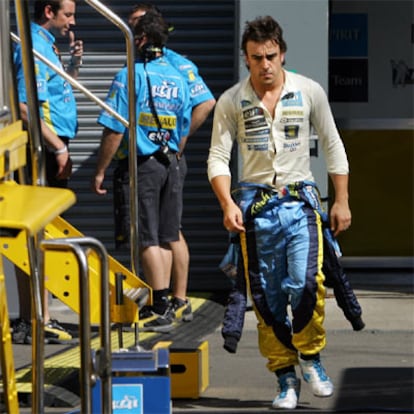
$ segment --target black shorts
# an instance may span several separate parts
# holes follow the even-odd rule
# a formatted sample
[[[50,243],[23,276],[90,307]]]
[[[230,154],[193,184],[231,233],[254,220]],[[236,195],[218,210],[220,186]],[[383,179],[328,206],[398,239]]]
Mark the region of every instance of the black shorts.
[[[153,156],[149,157],[138,157],[137,176],[138,194],[138,239],[141,247],[166,244],[178,240],[182,209],[182,182],[179,164],[175,156],[171,159],[171,163],[167,167]],[[114,199],[115,243],[117,248],[128,247],[130,234],[129,199],[129,181],[128,160],[118,161],[118,165],[114,172]]]

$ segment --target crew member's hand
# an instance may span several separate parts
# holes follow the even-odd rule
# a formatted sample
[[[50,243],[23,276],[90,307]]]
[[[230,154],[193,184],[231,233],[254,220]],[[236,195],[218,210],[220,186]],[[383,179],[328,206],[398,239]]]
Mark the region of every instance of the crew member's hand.
[[[335,202],[332,206],[330,212],[330,219],[331,229],[335,237],[340,233],[346,230],[350,227],[351,223],[351,212],[348,203],[343,203]]]
[[[67,179],[71,176],[73,164],[68,152],[69,151],[65,151],[65,152],[60,154],[56,154],[56,159],[58,167],[58,171],[55,178],[59,179],[64,180],[62,179]]]
[[[242,213],[239,207],[233,202],[226,206],[223,210],[223,221],[224,227],[230,232],[239,233],[245,231],[245,228],[243,224],[243,218]]]
[[[76,40],[75,38],[75,34],[71,29],[69,32],[69,43],[71,59],[70,64],[72,66],[78,67],[82,64],[83,48],[83,41],[81,40]]]
[[[107,193],[107,189],[105,189],[103,188],[104,174],[96,174],[93,178],[91,182],[91,190],[95,193],[99,195],[104,195]]]

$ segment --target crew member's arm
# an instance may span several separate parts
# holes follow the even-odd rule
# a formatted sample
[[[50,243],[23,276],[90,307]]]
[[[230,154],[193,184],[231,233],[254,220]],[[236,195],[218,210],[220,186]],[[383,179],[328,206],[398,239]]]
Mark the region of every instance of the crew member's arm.
[[[211,99],[197,105],[192,109],[191,120],[190,131],[187,137],[181,139],[179,149],[179,153],[182,154],[183,152],[189,136],[193,135],[200,127],[205,121],[212,110],[216,102],[215,99]]]
[[[335,190],[335,200],[330,210],[330,225],[335,237],[341,232],[348,229],[351,224],[351,212],[349,207],[348,198],[348,175],[329,174],[331,179]]]
[[[92,191],[99,195],[103,195],[107,193],[106,189],[102,188],[106,170],[110,164],[120,144],[123,135],[112,130],[108,128],[104,128],[102,135],[101,143],[98,154],[98,158],[97,165],[94,176],[92,181],[91,186]]]
[[[64,143],[47,125],[42,119],[40,119],[41,133],[46,145],[50,149],[55,152],[56,159],[58,167],[58,172],[55,178],[61,179],[65,179],[70,177],[72,170],[72,164],[67,147]],[[24,103],[19,103],[21,117],[26,126],[28,122],[28,106]]]
[[[191,122],[190,131],[189,136],[193,135],[205,121],[212,110],[216,102],[215,99],[211,99],[201,103],[193,108]]]

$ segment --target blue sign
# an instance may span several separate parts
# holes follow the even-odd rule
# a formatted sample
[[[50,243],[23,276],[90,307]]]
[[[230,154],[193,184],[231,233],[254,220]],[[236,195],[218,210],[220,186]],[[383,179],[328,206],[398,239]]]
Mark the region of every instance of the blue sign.
[[[337,57],[358,58],[368,56],[368,18],[367,14],[332,14],[330,18],[329,54],[331,58]]]
[[[143,395],[143,384],[113,384],[112,389],[112,402],[113,414],[142,414],[144,413],[143,406],[144,408]]]

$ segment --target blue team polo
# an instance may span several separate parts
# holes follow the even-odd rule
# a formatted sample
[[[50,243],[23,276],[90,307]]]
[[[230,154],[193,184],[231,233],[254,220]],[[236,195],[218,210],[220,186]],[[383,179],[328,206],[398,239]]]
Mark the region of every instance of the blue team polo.
[[[185,79],[190,89],[190,93],[191,105],[193,108],[199,104],[215,98],[198,72],[198,68],[192,61],[170,49],[164,47],[164,56],[182,75]]]
[[[137,153],[140,157],[150,155],[159,150],[161,146],[167,145],[173,151],[178,151],[181,138],[188,135],[191,122],[191,113],[192,109],[190,97],[190,92],[185,79],[164,57],[160,57],[147,63],[145,69],[143,61],[137,60],[135,64],[135,73],[136,109],[137,119],[136,123]],[[128,79],[127,68],[123,67],[115,76],[106,99],[108,105],[125,119],[129,119],[128,106]],[[116,160],[126,158],[128,153],[128,129],[119,121],[105,111],[102,111],[96,122],[114,131],[124,135],[120,146],[115,156]],[[149,75],[154,105],[161,124],[161,131],[159,128],[150,106],[148,85],[146,77]]]
[[[35,70],[38,98],[40,106],[40,116],[50,129],[59,136],[71,139],[75,137],[78,128],[76,102],[71,85],[59,75],[36,57],[34,57]],[[33,48],[52,63],[64,70],[59,57],[54,48],[55,38],[50,32],[32,21],[31,26],[31,32]],[[17,78],[17,85],[20,102],[27,103],[27,97],[22,62],[21,46],[17,44],[14,54],[14,61],[16,66]]]

